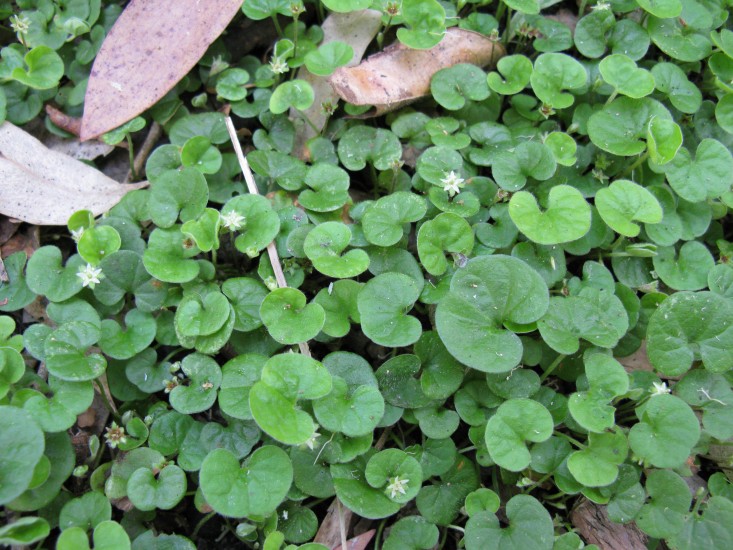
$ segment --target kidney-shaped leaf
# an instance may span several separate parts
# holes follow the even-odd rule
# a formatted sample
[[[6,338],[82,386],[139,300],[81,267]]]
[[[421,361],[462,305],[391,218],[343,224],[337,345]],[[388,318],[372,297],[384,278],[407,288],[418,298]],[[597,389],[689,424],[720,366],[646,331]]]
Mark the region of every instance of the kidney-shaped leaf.
[[[335,222],[326,222],[317,226],[309,232],[304,241],[303,248],[306,255],[313,263],[315,269],[327,276],[337,278],[351,278],[363,273],[369,267],[369,255],[361,249],[354,249],[341,254],[351,241],[352,233],[344,223]]]
[[[535,322],[546,312],[549,302],[548,289],[540,275],[523,261],[509,256],[496,255],[479,257],[471,260],[452,277],[449,294],[438,304],[436,315],[436,325],[441,339],[450,353],[461,362],[473,368],[486,372],[506,372],[518,365],[521,359],[523,347],[519,336],[503,328],[503,323],[528,324]]]
[[[230,517],[266,516],[273,512],[284,499],[291,485],[293,478],[293,469],[289,457],[282,449],[272,446],[264,446],[256,450],[240,467],[240,461],[234,454],[225,449],[217,449],[209,453],[201,466],[200,477],[200,486],[207,503],[218,513]]]
[[[652,315],[647,330],[647,352],[651,363],[660,372],[668,376],[678,376],[685,373],[691,366],[693,361],[700,360],[707,369],[715,373],[727,372],[733,365],[733,303],[711,292],[678,292],[666,299]]]
[[[596,193],[595,204],[599,213],[608,226],[620,234],[629,237],[634,237],[639,234],[640,228],[636,221],[651,224],[658,223],[662,220],[663,214],[662,208],[656,198],[645,188],[629,180],[616,180],[610,186],[601,189]]]
[[[550,190],[547,209],[542,213],[534,196],[528,192],[521,191],[513,195],[509,204],[509,213],[517,228],[529,239],[540,244],[549,245],[562,243],[576,240],[582,237],[590,230],[591,222],[591,211],[590,206],[584,198],[580,191],[568,185],[557,185]]]
[[[553,549],[554,533],[553,522],[551,516],[538,500],[531,496],[519,494],[511,498],[506,506],[506,514],[510,524],[503,529],[496,515],[487,510],[479,512],[470,517],[466,523],[464,540],[467,550],[525,550],[529,548],[536,550],[549,550]]]
[[[376,343],[384,346],[395,347],[407,346],[418,340],[422,331],[421,322],[416,318],[405,313],[410,310],[420,294],[420,289],[414,279],[401,273],[388,272],[379,275],[368,282],[361,290],[357,298],[357,304],[361,318],[363,333]]]
[[[325,322],[325,312],[322,306],[316,303],[306,304],[306,297],[301,291],[291,288],[280,288],[273,291],[264,298],[260,307],[260,317],[272,337],[278,342],[288,345],[304,342],[314,337],[319,333]]]
[[[488,421],[485,432],[485,441],[491,457],[498,465],[511,471],[521,471],[530,464],[531,458],[525,442],[541,442],[547,440],[552,434],[554,423],[550,412],[539,402],[529,399],[510,399],[502,404]]]

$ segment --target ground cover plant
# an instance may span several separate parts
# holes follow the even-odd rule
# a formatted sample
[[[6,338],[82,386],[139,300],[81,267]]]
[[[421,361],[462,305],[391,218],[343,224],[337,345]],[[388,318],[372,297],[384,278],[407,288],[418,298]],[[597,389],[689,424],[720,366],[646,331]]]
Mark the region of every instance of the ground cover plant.
[[[732,548],[733,544],[733,269],[729,208],[733,208],[733,31],[728,0],[496,1],[249,0],[228,15],[171,89],[137,110],[131,104],[111,129],[114,105],[97,108],[108,96],[90,96],[92,63],[127,3],[102,0],[22,0],[0,3],[4,47],[0,51],[0,114],[8,125],[42,128],[65,139],[102,136],[149,186],[116,196],[104,216],[80,207],[59,228],[41,214],[12,211],[12,216],[45,224],[38,244],[10,253],[4,240],[0,275],[0,543],[49,548],[331,548],[353,537],[357,548],[426,549]],[[338,68],[383,50],[388,70],[397,50],[423,52],[460,33],[488,55],[473,63],[452,60],[430,74],[429,87],[395,107],[390,89],[364,103],[368,90],[351,88],[350,103],[332,95],[348,73]],[[0,139],[0,173],[18,165],[7,153],[13,137]],[[356,17],[359,32],[334,38],[346,17]],[[241,171],[239,139],[255,176]],[[154,139],[140,167],[134,154]]]

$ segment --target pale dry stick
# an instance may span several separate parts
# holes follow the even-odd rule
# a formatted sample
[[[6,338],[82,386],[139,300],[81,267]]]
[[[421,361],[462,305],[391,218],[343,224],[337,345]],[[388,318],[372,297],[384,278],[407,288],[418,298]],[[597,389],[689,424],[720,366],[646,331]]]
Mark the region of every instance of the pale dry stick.
[[[339,519],[340,532],[341,542],[341,550],[348,550],[348,543],[345,524],[344,519],[344,514],[341,505],[340,499],[337,496],[336,502]]]
[[[227,129],[248,188],[249,193],[255,195],[259,194],[255,181],[247,160],[244,155],[232,121],[230,117],[226,117],[225,120]],[[267,245],[267,250],[278,287],[283,288],[288,286],[286,282],[274,241]],[[299,343],[300,352],[307,357],[312,357],[307,342]]]

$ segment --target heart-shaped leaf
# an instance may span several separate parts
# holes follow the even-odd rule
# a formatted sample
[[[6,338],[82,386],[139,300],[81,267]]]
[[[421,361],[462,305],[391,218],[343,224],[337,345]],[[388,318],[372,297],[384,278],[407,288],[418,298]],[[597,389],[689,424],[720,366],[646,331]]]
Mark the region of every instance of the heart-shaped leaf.
[[[222,208],[222,226],[241,233],[235,238],[235,245],[238,250],[253,258],[271,242],[276,238],[280,228],[280,221],[269,200],[262,196],[249,194],[237,196],[229,200]]]
[[[221,328],[228,318],[230,309],[226,296],[220,292],[214,291],[202,296],[198,294],[188,294],[182,299],[177,308],[174,320],[176,331],[179,335],[191,337],[208,335],[212,334]]]
[[[655,87],[655,83],[654,78],[650,72],[644,69],[638,68],[635,62],[627,56],[618,54],[615,54],[604,57],[601,61],[598,68],[604,80],[614,88],[616,93],[635,98],[645,97],[653,92]]]
[[[217,210],[210,208],[206,208],[202,214],[195,220],[190,220],[183,224],[181,228],[182,233],[187,237],[193,239],[197,246],[201,251],[208,252],[219,247],[219,232],[221,220],[220,214]]]
[[[265,297],[260,307],[260,316],[264,324],[273,338],[280,343],[289,345],[304,342],[316,336],[325,324],[325,310],[317,303],[306,304],[306,297],[301,291],[291,288],[280,288],[273,291]]]
[[[714,258],[705,245],[697,241],[688,241],[683,244],[677,253],[674,247],[661,247],[657,249],[657,255],[653,257],[653,265],[660,279],[667,285],[676,290],[700,290],[706,287],[708,274],[715,264]]]
[[[467,100],[476,101],[481,101],[487,98],[490,93],[485,74],[479,67],[466,63],[460,63],[440,70],[433,74],[430,85],[431,93],[436,102],[445,108],[454,111],[460,109],[466,105]]]
[[[193,241],[184,237],[178,225],[167,229],[157,228],[150,234],[147,247],[143,255],[143,263],[149,274],[161,281],[175,283],[187,282],[193,279],[198,275],[200,267],[198,263],[190,258],[200,253]]]
[[[733,156],[729,150],[717,140],[711,139],[702,139],[697,147],[694,160],[687,149],[680,149],[677,155],[672,161],[665,165],[663,169],[670,185],[680,197],[691,202],[699,202],[709,199],[717,198],[730,189],[733,179]]]
[[[509,204],[509,213],[513,221],[519,230],[532,241],[545,245],[556,244],[577,240],[585,235],[589,231],[591,223],[591,213],[590,206],[577,189],[567,185],[559,185],[551,188],[547,202],[547,210],[542,213],[533,195],[527,192],[521,191],[513,195]]]
[[[607,486],[614,482],[618,475],[618,467],[625,461],[628,450],[628,446],[625,435],[619,432],[611,433],[589,433],[588,445],[585,449],[573,452],[568,458],[567,464],[568,468],[577,481],[588,487],[600,487]]]
[[[339,222],[327,222],[317,226],[306,236],[303,248],[306,255],[313,263],[314,267],[325,275],[336,278],[351,278],[363,273],[369,267],[369,255],[361,249],[353,249],[341,255],[351,240],[352,234],[347,226]]]
[[[587,83],[588,76],[584,67],[575,59],[565,54],[557,53],[543,53],[536,59],[530,81],[532,88],[539,99],[544,103],[556,109],[563,109],[571,106],[574,101],[574,96],[566,91],[581,88]]]
[[[652,470],[648,475],[646,481],[646,490],[649,496],[649,500],[641,509],[635,520],[637,524],[643,531],[651,536],[661,538],[668,538],[678,533],[682,529],[685,517],[689,510],[691,502],[691,496],[686,483],[679,475],[669,470]]]
[[[43,433],[29,413],[16,407],[6,406],[0,406],[0,447],[0,503],[7,504],[23,493],[30,486],[34,472],[34,467],[44,455],[44,438]]]
[[[421,226],[418,232],[418,254],[425,270],[432,275],[442,275],[448,268],[448,263],[445,258],[445,251],[457,255],[468,256],[474,247],[474,236],[470,226],[463,218],[455,214],[447,213],[442,213],[426,222]]]
[[[530,79],[533,68],[532,63],[525,55],[510,55],[502,58],[497,62],[497,72],[492,72],[487,75],[487,83],[492,90],[502,95],[512,95],[520,92],[530,83]]]
[[[93,549],[100,549],[113,548],[121,550],[131,550],[131,545],[129,537],[122,526],[114,521],[108,520],[100,523],[96,526],[93,532]],[[86,531],[80,527],[71,527],[61,533],[57,541],[56,546],[57,550],[90,550],[90,546]]]
[[[370,243],[384,247],[391,246],[397,243],[403,236],[405,224],[418,221],[424,216],[427,210],[427,204],[423,198],[408,192],[397,192],[390,195],[383,197],[368,207],[363,216],[362,221],[365,236]]]
[[[29,289],[37,294],[45,296],[51,301],[58,302],[66,300],[77,294],[82,288],[81,278],[77,275],[79,270],[85,263],[81,256],[75,254],[67,261],[66,266],[62,266],[62,257],[61,252],[56,246],[43,246],[35,251],[29,260],[26,269],[26,281]]]
[[[336,338],[343,337],[349,332],[352,322],[359,323],[361,318],[358,310],[357,301],[358,295],[363,285],[355,281],[347,279],[334,282],[332,287],[321,289],[315,297],[314,302],[322,306],[326,315],[325,323],[322,329],[323,333]]]
[[[314,402],[314,413],[319,423],[326,429],[332,432],[339,432],[349,437],[357,437],[366,435],[371,433],[380,421],[384,413],[384,400],[377,387],[369,385],[360,386],[352,391],[341,377],[334,377],[332,393]]]
[[[201,466],[200,477],[200,487],[207,503],[217,512],[227,517],[263,517],[271,514],[284,499],[291,485],[293,477],[293,468],[287,454],[282,449],[272,446],[263,446],[253,453],[241,466],[238,458],[226,449],[217,449],[209,453]]]
[[[291,108],[301,111],[308,109],[313,103],[314,99],[314,91],[311,85],[307,81],[300,79],[296,79],[281,83],[273,92],[269,100],[270,111],[275,114],[280,114],[285,112]]]
[[[656,198],[645,188],[629,180],[616,180],[609,187],[601,189],[596,193],[595,204],[601,217],[614,231],[629,237],[636,237],[640,231],[640,227],[634,221],[652,224],[661,222],[663,215],[662,209]]]
[[[682,144],[683,138],[681,129],[675,122],[667,119],[654,117],[650,120],[647,130],[646,140],[650,161],[658,165],[662,165],[672,161]]]
[[[103,259],[119,250],[121,243],[121,239],[119,233],[111,226],[100,225],[84,230],[77,244],[77,248],[79,253],[86,262],[95,266]]]
[[[500,466],[511,471],[521,471],[529,465],[531,459],[529,451],[526,446],[526,441],[539,442],[547,440],[552,434],[554,423],[548,410],[538,402],[530,399],[512,399],[503,403],[489,420],[486,427],[485,436],[486,444],[492,459]]]
[[[611,357],[598,353],[587,353],[584,357],[585,371],[589,387],[587,391],[573,393],[568,400],[568,408],[573,417],[581,426],[590,431],[600,433],[613,427],[615,420],[615,408],[608,403],[616,397],[625,394],[629,387],[629,377],[621,364]]]
[[[327,369],[319,362],[309,357],[291,354],[281,354],[274,356],[267,361],[262,370],[260,380],[254,384],[250,391],[249,400],[251,412],[256,422],[268,435],[286,444],[297,445],[304,443],[316,434],[316,426],[309,414],[297,407],[297,400],[302,399],[314,400],[328,395],[332,389],[332,379]]]
[[[317,163],[308,169],[304,182],[309,188],[299,194],[298,201],[302,207],[315,212],[330,212],[340,208],[349,200],[349,176],[346,171],[336,166],[326,163]]]
[[[529,548],[534,548],[538,550],[548,550],[553,549],[554,531],[551,517],[539,501],[529,495],[516,495],[510,499],[506,506],[506,513],[510,524],[506,527],[502,527],[496,515],[487,510],[471,516],[467,522],[464,540],[467,550],[517,550]]]
[[[127,486],[128,498],[137,509],[144,511],[159,509],[164,510],[169,510],[175,507],[184,497],[187,487],[186,473],[176,465],[168,465],[156,474],[148,468],[141,468],[135,471],[129,479]]]
[[[524,141],[515,147],[513,151],[502,151],[495,156],[492,166],[492,173],[498,185],[508,191],[517,191],[522,188],[530,177],[540,181],[547,180],[553,176],[557,168],[557,164],[551,150],[543,144],[531,141]]]
[[[125,316],[125,330],[123,330],[117,322],[111,319],[102,320],[99,342],[102,351],[110,357],[117,359],[129,359],[146,349],[154,340],[157,327],[154,317],[149,313],[136,309],[131,309]]]
[[[652,315],[648,327],[648,354],[651,363],[658,371],[668,376],[678,376],[685,373],[695,360],[700,360],[707,370],[717,373],[727,372],[733,364],[733,327],[730,320],[733,315],[733,304],[710,292],[678,292],[666,299]]]
[[[45,347],[46,366],[49,372],[60,379],[70,381],[79,381],[92,380],[104,373],[106,366],[106,359],[98,353],[87,353],[90,347],[98,341],[101,335],[101,331],[97,326],[85,321],[71,321],[63,325],[51,333],[46,340]]]
[[[172,407],[179,412],[185,414],[192,414],[204,411],[210,408],[216,400],[218,389],[221,383],[222,377],[221,369],[212,358],[202,354],[195,353],[186,356],[181,363],[181,369],[187,378],[188,385],[177,385],[170,393],[170,402]]]

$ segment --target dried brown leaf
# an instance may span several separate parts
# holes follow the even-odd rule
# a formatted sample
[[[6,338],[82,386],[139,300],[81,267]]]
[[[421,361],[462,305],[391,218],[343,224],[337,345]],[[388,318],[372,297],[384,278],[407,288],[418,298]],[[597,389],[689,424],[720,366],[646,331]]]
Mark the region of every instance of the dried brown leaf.
[[[353,517],[353,513],[348,508],[339,505],[338,499],[334,498],[329,507],[325,517],[321,523],[316,535],[314,541],[333,549],[341,546],[341,531],[342,525],[347,533]]]
[[[353,537],[347,541],[347,550],[364,550],[368,545],[370,543],[376,532],[376,530],[372,529],[357,536]],[[340,545],[336,547],[335,546],[334,550],[342,550],[342,546]]]
[[[616,358],[624,367],[626,371],[630,373],[636,371],[653,371],[654,369],[650,363],[647,353],[646,342],[644,339],[637,351],[628,356]]]
[[[77,210],[86,209],[98,215],[110,209],[129,191],[147,186],[147,182],[123,185],[113,180],[94,168],[60,153],[52,151],[31,135],[6,121],[0,128],[0,213],[30,223],[40,225],[65,225],[69,216]]]
[[[444,39],[433,48],[425,50],[411,49],[399,43],[391,45],[382,52],[371,56],[356,67],[338,68],[329,79],[330,84],[343,100],[356,105],[371,105],[375,107],[369,114],[375,116],[391,111],[420,98],[429,95],[432,75],[441,69],[461,63],[469,63],[482,67],[488,65],[493,66],[505,53],[504,47],[479,33],[454,27],[447,30]]]
[[[72,117],[63,112],[51,105],[47,104],[45,108],[46,113],[53,124],[61,129],[78,136],[81,129],[81,119],[77,117]]]
[[[571,514],[571,521],[573,526],[584,539],[588,543],[596,544],[601,550],[646,550],[648,538],[634,523],[625,525],[612,522],[608,516],[606,506],[597,504],[585,499],[581,504],[574,509]]]
[[[348,13],[331,13],[325,20],[322,26],[324,36],[322,44],[334,41],[339,41],[347,43],[352,47],[354,53],[351,61],[347,66],[355,66],[360,62],[369,44],[375,37],[381,25],[381,12],[367,9]],[[314,75],[304,66],[299,69],[298,78],[310,83],[313,88],[315,99],[312,106],[302,112],[313,125],[303,124],[297,127],[294,151],[301,159],[307,160],[308,153],[305,148],[307,140],[317,135],[314,127],[321,131],[329,119],[320,105],[330,103],[335,105],[339,98],[325,77]],[[297,110],[291,109],[290,115],[295,118],[299,116]]]
[[[87,88],[80,137],[84,140],[96,137],[123,124],[152,106],[169,91],[190,71],[204,54],[209,46],[223,31],[242,5],[242,0],[132,0],[110,30],[94,62]]]

